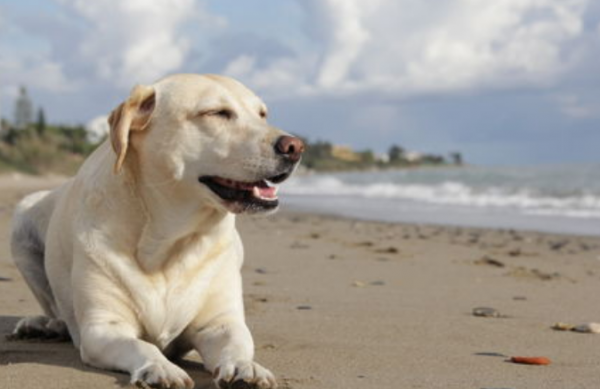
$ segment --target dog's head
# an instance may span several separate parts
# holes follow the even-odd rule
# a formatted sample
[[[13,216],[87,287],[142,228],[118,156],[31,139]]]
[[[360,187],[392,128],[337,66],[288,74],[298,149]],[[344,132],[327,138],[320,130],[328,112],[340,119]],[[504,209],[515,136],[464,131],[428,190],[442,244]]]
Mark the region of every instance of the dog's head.
[[[239,82],[223,76],[182,74],[168,77],[151,86],[138,86],[133,89],[129,98],[112,112],[109,118],[111,143],[116,154],[115,172],[132,165],[141,174],[146,185],[157,187],[164,185],[176,186],[179,193],[184,192],[187,199],[195,196],[218,208],[223,208],[235,213],[269,211],[278,208],[277,185],[288,178],[299,162],[304,148],[303,141],[267,124],[267,107],[258,97]]]

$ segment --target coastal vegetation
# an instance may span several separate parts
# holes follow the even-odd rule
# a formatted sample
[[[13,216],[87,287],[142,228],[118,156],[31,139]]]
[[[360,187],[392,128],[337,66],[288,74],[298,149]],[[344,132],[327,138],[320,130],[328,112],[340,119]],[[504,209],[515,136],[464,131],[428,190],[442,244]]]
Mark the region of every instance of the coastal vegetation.
[[[20,94],[15,103],[14,120],[11,122],[3,118],[0,123],[0,171],[18,171],[31,174],[73,174],[88,154],[92,152],[103,139],[91,135],[83,125],[67,125],[47,124],[44,109],[39,108],[36,115],[25,88],[21,88]],[[326,141],[311,141],[304,139],[307,147],[301,164],[308,170],[322,171],[364,170],[394,168],[406,168],[424,166],[463,165],[461,153],[452,153],[447,156],[409,151],[396,144],[391,144],[386,153],[378,154],[371,150],[362,150],[356,151],[347,146],[336,145]]]
[[[448,156],[410,151],[396,144],[392,144],[388,149],[387,153],[377,154],[370,149],[356,151],[349,147],[337,145],[324,141],[311,141],[304,139],[307,149],[303,157],[302,163],[306,168],[317,171],[367,170],[371,169],[404,168],[451,165],[459,166],[463,164],[462,154],[458,152],[449,153]]]

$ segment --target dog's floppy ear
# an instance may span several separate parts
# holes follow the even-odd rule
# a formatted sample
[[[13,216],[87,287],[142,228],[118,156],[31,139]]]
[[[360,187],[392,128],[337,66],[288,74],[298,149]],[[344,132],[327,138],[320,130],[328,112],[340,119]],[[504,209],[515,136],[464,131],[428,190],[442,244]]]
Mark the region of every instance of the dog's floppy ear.
[[[110,137],[112,146],[116,154],[116,162],[114,168],[115,173],[118,173],[121,169],[125,159],[129,143],[129,136],[131,131],[143,131],[148,125],[155,107],[156,95],[154,88],[149,86],[137,85],[132,90],[128,99],[112,111],[108,119],[110,130]]]

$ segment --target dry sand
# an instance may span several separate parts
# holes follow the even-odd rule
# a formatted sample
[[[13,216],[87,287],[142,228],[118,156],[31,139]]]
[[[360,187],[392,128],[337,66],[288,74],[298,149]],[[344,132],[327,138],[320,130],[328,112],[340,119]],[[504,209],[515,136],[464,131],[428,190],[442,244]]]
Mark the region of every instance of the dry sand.
[[[314,215],[282,212],[272,217],[245,217],[238,219],[247,252],[244,274],[247,319],[256,341],[257,359],[276,374],[282,388],[392,388],[563,389],[600,388],[600,335],[553,331],[550,327],[556,322],[581,323],[600,320],[600,238],[501,231],[364,222]],[[21,316],[37,314],[41,311],[11,261],[8,242],[9,220],[15,203],[26,192],[55,185],[60,179],[0,177],[0,278],[0,301],[0,388],[107,388],[127,386],[127,376],[85,367],[70,343],[9,342],[3,339]],[[202,370],[196,356],[184,364],[200,388],[211,388],[210,377]],[[549,366],[525,366],[507,362],[507,357],[512,356],[546,356],[554,362]],[[478,306],[493,307],[506,317],[498,318],[474,317],[471,310]]]

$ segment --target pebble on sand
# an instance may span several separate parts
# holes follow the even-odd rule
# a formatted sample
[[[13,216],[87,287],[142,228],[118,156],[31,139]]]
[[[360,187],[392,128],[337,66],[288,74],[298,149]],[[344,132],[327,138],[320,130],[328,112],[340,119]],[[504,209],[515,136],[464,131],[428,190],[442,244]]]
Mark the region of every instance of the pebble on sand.
[[[497,318],[502,317],[502,316],[499,311],[493,308],[487,307],[478,307],[473,309],[472,313],[474,316],[481,317],[493,317]]]
[[[389,247],[375,250],[378,253],[396,254],[399,253],[399,249],[395,247],[391,246]]]
[[[496,259],[492,258],[488,256],[484,256],[478,260],[475,261],[475,264],[482,265],[487,265],[501,268],[506,267],[504,263]]]
[[[583,333],[589,333],[600,334],[600,323],[596,323],[592,322],[591,323],[587,323],[575,326],[572,330],[573,331]]]

